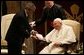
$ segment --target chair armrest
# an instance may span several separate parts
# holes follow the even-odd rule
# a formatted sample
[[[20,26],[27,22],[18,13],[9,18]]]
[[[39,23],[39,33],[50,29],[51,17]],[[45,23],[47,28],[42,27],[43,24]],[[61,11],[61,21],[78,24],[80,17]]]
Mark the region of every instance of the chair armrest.
[[[1,46],[7,46],[7,41],[2,39],[1,40]]]

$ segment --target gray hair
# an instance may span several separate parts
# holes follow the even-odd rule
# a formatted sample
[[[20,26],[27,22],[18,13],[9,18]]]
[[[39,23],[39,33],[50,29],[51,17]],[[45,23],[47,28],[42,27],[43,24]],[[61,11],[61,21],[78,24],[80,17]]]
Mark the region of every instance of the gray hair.
[[[34,3],[30,2],[26,2],[28,3],[25,3],[25,9],[28,8],[34,10],[32,9],[36,9],[36,5],[35,7]]]

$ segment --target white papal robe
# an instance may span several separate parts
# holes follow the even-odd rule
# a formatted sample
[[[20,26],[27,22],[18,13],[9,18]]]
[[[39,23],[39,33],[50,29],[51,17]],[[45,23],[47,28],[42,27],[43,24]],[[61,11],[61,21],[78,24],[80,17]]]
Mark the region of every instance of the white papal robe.
[[[73,27],[68,26],[64,24],[63,24],[59,32],[57,31],[59,30],[54,29],[48,34],[46,35],[45,39],[47,42],[51,42],[49,45],[44,48],[43,49],[43,50],[38,53],[41,54],[60,54],[64,53],[64,51],[63,47],[59,47],[61,46],[57,47],[52,44],[56,44],[54,43],[56,42],[60,43],[59,42],[63,44],[71,44],[72,42],[76,42],[76,37],[72,28]]]

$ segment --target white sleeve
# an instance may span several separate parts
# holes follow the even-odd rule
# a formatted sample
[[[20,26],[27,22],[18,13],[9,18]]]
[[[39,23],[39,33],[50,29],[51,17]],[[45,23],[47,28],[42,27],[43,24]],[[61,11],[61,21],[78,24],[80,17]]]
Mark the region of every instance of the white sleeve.
[[[44,40],[44,37],[42,35],[37,33],[36,36],[39,40]]]
[[[50,42],[50,38],[53,34],[55,30],[54,28],[52,31],[45,36],[45,40],[48,42]]]

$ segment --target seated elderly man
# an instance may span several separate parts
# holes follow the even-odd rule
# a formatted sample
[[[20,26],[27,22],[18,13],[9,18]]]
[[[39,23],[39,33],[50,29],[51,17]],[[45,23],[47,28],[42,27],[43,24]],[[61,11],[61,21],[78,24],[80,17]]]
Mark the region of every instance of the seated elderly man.
[[[74,42],[76,42],[76,37],[73,31],[72,27],[69,26],[64,24],[63,22],[62,24],[62,20],[60,18],[56,18],[55,20],[54,18],[53,25],[54,28],[49,34],[48,33],[44,39],[40,34],[36,36],[39,38],[37,39],[43,40],[51,44],[49,44],[49,45],[45,47],[42,51],[39,52],[39,54],[63,54],[64,52],[64,50],[62,46],[60,45],[66,44],[70,44]],[[40,35],[40,36],[39,37],[39,35]]]

